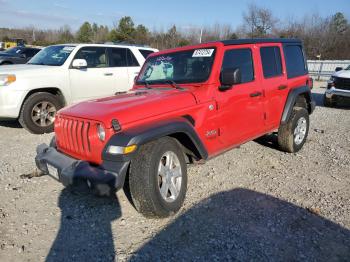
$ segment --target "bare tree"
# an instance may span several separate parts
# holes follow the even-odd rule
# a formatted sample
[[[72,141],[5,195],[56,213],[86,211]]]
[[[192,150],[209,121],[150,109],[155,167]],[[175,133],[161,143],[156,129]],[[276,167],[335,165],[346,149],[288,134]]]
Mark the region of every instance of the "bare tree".
[[[265,37],[269,35],[275,26],[278,21],[273,15],[271,11],[271,10],[262,7],[258,7],[258,6],[254,4],[250,4],[248,7],[248,11],[244,13],[243,14],[243,19],[245,23],[243,27],[246,28],[247,33],[248,37],[256,38],[259,37]]]

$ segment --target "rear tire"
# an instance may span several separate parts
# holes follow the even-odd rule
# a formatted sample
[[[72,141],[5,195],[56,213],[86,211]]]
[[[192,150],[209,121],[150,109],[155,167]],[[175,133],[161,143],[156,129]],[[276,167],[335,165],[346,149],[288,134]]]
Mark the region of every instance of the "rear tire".
[[[278,144],[282,150],[291,153],[298,152],[303,146],[305,142],[308,135],[309,129],[309,116],[308,111],[304,108],[298,107],[294,107],[290,118],[286,124],[282,124],[279,128],[278,133]]]
[[[38,134],[49,133],[54,130],[54,118],[58,110],[63,107],[61,100],[56,96],[50,93],[44,92],[39,92],[31,95],[25,100],[22,106],[21,112],[18,120],[22,127],[34,134]]]
[[[175,213],[180,209],[184,201],[187,189],[187,168],[184,154],[177,140],[169,137],[164,137],[146,144],[139,149],[135,158],[131,163],[129,178],[129,182],[131,197],[134,205],[138,212],[142,213],[145,217],[165,217]]]

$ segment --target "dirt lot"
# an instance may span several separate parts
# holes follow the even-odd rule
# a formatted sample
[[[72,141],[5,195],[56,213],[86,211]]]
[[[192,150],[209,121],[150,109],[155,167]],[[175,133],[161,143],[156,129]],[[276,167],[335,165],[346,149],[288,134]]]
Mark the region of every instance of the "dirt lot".
[[[135,211],[121,190],[115,198],[96,198],[83,189],[69,190],[47,176],[29,178],[25,175],[35,171],[34,163],[35,149],[38,144],[44,142],[48,143],[52,135],[34,136],[12,123],[0,123],[0,261],[81,261],[166,260],[186,261],[201,260],[213,261],[222,260],[335,261],[350,261],[350,110],[345,108],[325,108],[321,106],[324,89],[314,88],[314,95],[319,106],[311,117],[309,138],[302,151],[296,154],[283,153],[277,149],[273,137],[248,143],[201,165],[190,167],[188,193],[184,208],[174,217],[160,220],[146,219]]]

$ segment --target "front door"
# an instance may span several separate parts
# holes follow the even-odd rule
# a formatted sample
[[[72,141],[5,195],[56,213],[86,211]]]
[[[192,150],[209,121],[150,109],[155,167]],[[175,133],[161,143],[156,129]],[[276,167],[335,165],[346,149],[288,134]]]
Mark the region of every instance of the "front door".
[[[108,62],[107,55],[107,51],[105,47],[82,47],[77,53],[73,59],[85,59],[87,62],[87,68],[83,69],[75,69],[73,68],[69,69],[70,86],[73,102],[78,102],[84,100],[91,99],[113,95],[116,91],[116,84],[113,78],[115,77]]]
[[[262,132],[264,128],[263,93],[263,91],[259,79],[255,76],[255,72],[257,72],[257,66],[254,62],[258,56],[257,51],[252,44],[237,47],[233,46],[228,46],[225,51],[221,70],[228,68],[234,69],[239,68],[242,76],[240,84],[235,84],[231,89],[224,91],[217,91],[218,111],[218,119],[220,127],[220,138],[222,139],[222,143],[227,147],[239,144],[248,140]]]

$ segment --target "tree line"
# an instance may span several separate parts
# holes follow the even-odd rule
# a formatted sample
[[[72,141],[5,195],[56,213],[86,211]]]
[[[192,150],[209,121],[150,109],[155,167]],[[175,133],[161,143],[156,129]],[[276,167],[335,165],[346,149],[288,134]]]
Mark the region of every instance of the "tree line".
[[[140,24],[136,25],[130,16],[126,16],[121,18],[112,28],[94,23],[84,22],[76,32],[73,32],[70,27],[66,25],[56,30],[43,30],[32,28],[16,29],[0,28],[0,40],[5,41],[13,37],[25,39],[26,43],[45,46],[50,44],[79,42],[82,43],[103,43],[108,41],[147,45],[160,49],[170,48],[203,42],[228,39],[249,38],[267,38],[271,37],[294,38],[298,38],[303,41],[308,59],[350,59],[350,25],[343,13],[339,12],[324,18],[317,14],[307,15],[301,19],[296,20],[291,18],[282,21],[275,17],[270,9],[251,4],[242,15],[242,24],[234,28],[228,24],[215,24],[211,26],[199,27],[183,28],[179,30],[175,24],[166,30],[150,30],[144,25]]]

